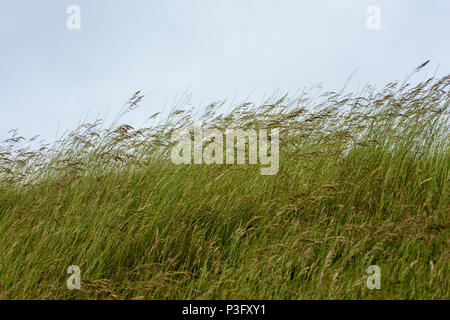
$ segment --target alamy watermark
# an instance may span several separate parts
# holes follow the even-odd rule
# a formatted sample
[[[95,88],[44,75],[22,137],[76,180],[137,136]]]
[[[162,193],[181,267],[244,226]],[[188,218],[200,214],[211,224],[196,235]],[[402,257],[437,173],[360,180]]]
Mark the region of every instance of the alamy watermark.
[[[69,15],[66,22],[66,25],[69,30],[80,30],[81,28],[81,11],[80,6],[76,5],[71,5],[67,7],[66,13]]]
[[[366,12],[367,16],[366,25],[369,30],[377,30],[381,29],[381,8],[377,5],[371,5],[367,7]],[[66,25],[69,30],[81,30],[81,9],[79,5],[69,5],[66,10],[66,12],[69,16],[67,18]]]
[[[381,270],[379,266],[375,265],[371,265],[366,269],[366,273],[370,275],[369,276],[366,282],[366,284],[367,288],[371,290],[376,289],[381,289]]]
[[[174,164],[225,164],[229,165],[236,164],[241,165],[246,164],[248,159],[248,164],[258,164],[267,166],[260,169],[261,175],[274,175],[278,172],[279,166],[279,128],[272,128],[269,135],[269,129],[259,129],[258,132],[254,129],[228,129],[223,132],[218,129],[209,129],[203,130],[202,123],[195,123],[191,129],[180,129],[174,131],[171,138],[174,145],[171,150],[171,159]]]
[[[81,271],[79,267],[75,265],[72,265],[67,268],[66,273],[71,274],[67,280],[66,284],[68,289],[71,290],[75,290],[73,289],[80,290],[81,288]]]
[[[367,8],[366,12],[368,16],[367,18],[366,25],[369,30],[377,30],[381,29],[381,10],[379,6],[375,5],[371,5]]]
[[[377,30],[381,29],[381,8],[377,5],[371,5],[367,7],[366,12],[367,16],[366,25],[369,30]],[[66,12],[69,16],[67,18],[66,25],[69,30],[81,30],[81,9],[79,5],[69,5],[66,10]]]

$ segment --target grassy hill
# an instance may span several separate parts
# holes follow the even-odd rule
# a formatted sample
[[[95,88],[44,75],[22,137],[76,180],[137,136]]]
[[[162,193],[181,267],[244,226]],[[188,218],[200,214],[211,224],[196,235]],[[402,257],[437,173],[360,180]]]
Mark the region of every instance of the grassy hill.
[[[356,94],[306,91],[295,97],[284,96],[270,99],[263,105],[245,103],[224,114],[222,103],[211,104],[198,115],[187,109],[175,109],[170,117],[149,128],[137,129],[119,124],[120,118],[107,128],[101,121],[81,126],[53,145],[24,148],[25,142],[14,132],[0,145],[0,299],[373,299],[449,299],[450,258],[449,133],[449,76],[439,79],[430,79],[414,86],[395,82],[378,91],[368,86]],[[175,165],[170,160],[171,134],[175,128],[187,128],[193,119],[201,119],[207,128],[280,128],[280,168],[275,176],[261,176],[259,165]],[[366,287],[367,269],[372,264],[381,268],[381,290],[370,290]],[[81,270],[81,290],[67,290],[68,265],[78,265]],[[139,105],[142,95],[138,92],[129,101],[122,113],[130,112]]]

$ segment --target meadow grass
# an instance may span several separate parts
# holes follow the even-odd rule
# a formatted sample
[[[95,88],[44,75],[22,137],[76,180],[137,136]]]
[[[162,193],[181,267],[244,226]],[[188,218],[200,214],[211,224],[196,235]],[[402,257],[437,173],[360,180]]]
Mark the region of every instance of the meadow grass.
[[[138,129],[119,124],[120,116],[107,128],[101,121],[81,126],[54,144],[29,149],[15,131],[2,143],[0,149],[0,299],[448,299],[450,274],[449,189],[449,76],[437,79],[432,78],[415,85],[395,82],[378,91],[369,86],[357,93],[304,91],[295,97],[273,97],[262,105],[244,103],[227,112],[221,112],[224,103],[214,103],[195,113],[189,109],[174,109],[169,117],[148,128]],[[280,128],[280,170],[275,176],[261,176],[259,165],[174,165],[170,160],[171,134],[175,129],[187,127],[195,119],[202,119],[206,128]],[[67,290],[66,267],[77,264],[81,269],[82,290]],[[381,269],[381,290],[368,290],[366,268],[377,264]],[[138,91],[126,105],[121,115],[136,108],[143,97]]]

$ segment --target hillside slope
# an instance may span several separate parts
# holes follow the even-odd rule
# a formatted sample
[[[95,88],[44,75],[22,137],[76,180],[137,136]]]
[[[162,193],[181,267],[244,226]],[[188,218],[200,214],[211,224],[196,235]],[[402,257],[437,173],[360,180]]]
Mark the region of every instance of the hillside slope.
[[[369,87],[356,94],[326,93],[319,96],[307,91],[295,98],[277,97],[260,107],[247,102],[226,114],[220,114],[220,103],[208,106],[200,117],[207,128],[280,128],[280,168],[275,176],[261,176],[260,165],[175,165],[169,159],[170,135],[175,128],[188,127],[194,116],[187,110],[175,110],[169,118],[150,128],[136,130],[116,123],[105,130],[100,122],[82,126],[54,145],[36,149],[23,149],[23,140],[14,133],[0,148],[0,299],[7,299],[294,299],[449,299],[450,212],[449,199],[449,78],[431,79],[413,87],[393,82],[379,92]],[[370,290],[366,287],[367,269],[372,264],[381,268],[381,290]],[[81,290],[67,290],[68,265],[78,265],[81,270]],[[136,92],[123,111],[128,112],[137,107],[142,96]]]

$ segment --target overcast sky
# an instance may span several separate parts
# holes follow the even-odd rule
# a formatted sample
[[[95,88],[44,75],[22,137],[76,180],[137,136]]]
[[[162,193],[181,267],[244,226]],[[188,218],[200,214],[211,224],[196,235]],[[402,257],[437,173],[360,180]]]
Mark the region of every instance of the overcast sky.
[[[357,70],[350,84],[355,88],[369,82],[379,87],[393,80],[401,80],[417,66],[429,59],[433,60],[426,72],[431,75],[439,64],[439,74],[448,74],[450,70],[450,0],[421,1],[417,0],[309,0],[108,0],[2,0],[0,8],[0,139],[8,130],[18,128],[22,135],[29,137],[39,134],[50,140],[54,139],[58,126],[61,131],[72,129],[88,115],[89,121],[107,115],[111,119],[136,90],[142,90],[145,95],[141,109],[124,120],[137,125],[152,113],[170,108],[176,98],[188,89],[193,93],[192,105],[204,104],[221,99],[235,97],[239,101],[250,95],[255,102],[278,89],[283,92],[293,92],[304,87],[319,84],[329,90],[339,89],[350,74]],[[68,30],[66,8],[76,4],[81,10],[81,29]],[[379,31],[367,28],[367,7],[377,5],[381,10]]]

